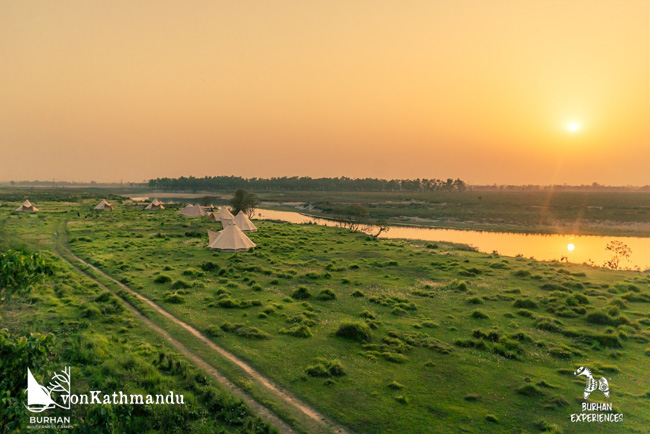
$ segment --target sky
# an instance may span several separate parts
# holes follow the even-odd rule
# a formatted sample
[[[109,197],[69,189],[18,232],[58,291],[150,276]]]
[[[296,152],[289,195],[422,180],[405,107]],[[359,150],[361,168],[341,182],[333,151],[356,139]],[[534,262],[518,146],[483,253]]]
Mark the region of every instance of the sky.
[[[460,178],[472,184],[569,184],[650,185],[650,34],[648,1],[549,0],[511,1],[401,1],[365,0],[223,1],[113,0],[109,2],[56,0],[47,2],[0,0],[0,180],[135,181],[158,177],[235,175],[247,177],[298,176],[337,176],[391,178]]]

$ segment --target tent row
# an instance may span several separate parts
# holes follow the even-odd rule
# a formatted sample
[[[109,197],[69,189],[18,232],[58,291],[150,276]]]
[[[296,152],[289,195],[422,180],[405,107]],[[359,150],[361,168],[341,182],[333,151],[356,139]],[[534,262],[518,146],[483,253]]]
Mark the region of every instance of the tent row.
[[[230,211],[223,207],[217,212],[206,213],[205,209],[199,205],[188,204],[179,214],[188,217],[196,217],[209,215],[211,221],[220,221],[224,228],[218,232],[208,230],[209,241],[208,246],[211,250],[216,250],[226,252],[235,252],[246,251],[257,246],[248,237],[244,232],[252,232],[257,231],[257,228],[243,211],[240,210],[236,217]],[[29,200],[25,200],[23,204],[14,211],[19,212],[35,212],[40,211]],[[94,209],[100,211],[110,211],[114,209],[114,205],[102,199]],[[155,198],[144,210],[158,210],[165,209],[163,205]]]

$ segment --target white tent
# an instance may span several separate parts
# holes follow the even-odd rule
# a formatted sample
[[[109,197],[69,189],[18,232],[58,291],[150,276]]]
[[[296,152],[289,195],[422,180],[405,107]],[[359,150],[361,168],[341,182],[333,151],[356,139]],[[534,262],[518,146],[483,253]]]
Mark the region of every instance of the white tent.
[[[217,220],[232,219],[236,218],[235,217],[231,212],[224,207],[221,207],[219,211],[216,215]]]
[[[25,200],[23,204],[16,209],[15,211],[20,212],[36,212],[40,210],[33,205],[32,205],[30,201],[29,200]]]
[[[197,204],[197,205],[188,204],[183,210],[179,211],[179,214],[188,217],[194,217],[205,216],[206,214],[202,207],[201,206]]]
[[[145,210],[161,210],[166,208],[156,199],[154,199],[150,204],[145,207]]]
[[[244,232],[252,232],[257,231],[257,227],[255,226],[244,212],[240,210],[234,220],[237,226]]]
[[[107,211],[111,211],[114,209],[113,205],[109,203],[104,199],[102,199],[100,203],[93,209],[98,210]]]
[[[225,252],[234,252],[247,251],[248,249],[256,247],[256,244],[251,241],[239,228],[234,222],[234,220],[224,220],[224,229],[221,231],[216,233],[208,230],[209,242],[209,248],[212,250],[217,250]]]

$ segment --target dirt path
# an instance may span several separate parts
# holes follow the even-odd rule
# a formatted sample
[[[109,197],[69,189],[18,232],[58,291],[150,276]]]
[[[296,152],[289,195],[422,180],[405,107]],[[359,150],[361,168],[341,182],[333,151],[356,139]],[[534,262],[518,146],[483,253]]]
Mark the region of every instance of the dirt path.
[[[347,429],[330,420],[286,390],[275,384],[269,379],[258,372],[244,361],[228,351],[217,345],[193,327],[175,317],[147,298],[141,295],[122,283],[116,280],[99,269],[73,254],[67,247],[65,252],[82,264],[92,269],[97,273],[118,285],[123,289],[147,304],[157,312],[176,324],[182,327],[210,348],[235,364],[247,373],[256,381],[273,393],[276,397],[317,423],[323,432],[348,433]],[[124,301],[130,311],[151,328],[160,334],[187,358],[191,360],[243,400],[258,414],[274,425],[282,432],[295,432],[291,427],[279,418],[270,410],[258,402],[246,392],[233,383],[211,365],[180,342],[175,339],[166,331],[144,316],[128,303]],[[107,287],[77,267],[62,255],[61,257],[79,272],[93,280],[105,290],[110,291]]]

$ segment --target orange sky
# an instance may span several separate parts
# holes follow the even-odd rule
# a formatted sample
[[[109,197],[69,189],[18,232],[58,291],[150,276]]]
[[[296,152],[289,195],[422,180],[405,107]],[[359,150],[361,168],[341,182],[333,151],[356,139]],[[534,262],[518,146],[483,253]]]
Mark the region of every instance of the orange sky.
[[[57,0],[45,2],[0,0],[0,180],[139,181],[153,177],[228,174],[264,177],[290,175],[402,178],[461,178],[472,183],[557,183],[650,184],[650,2],[646,1],[415,1],[171,1],[157,0],[86,2]],[[566,128],[573,121],[581,126],[574,134]]]

